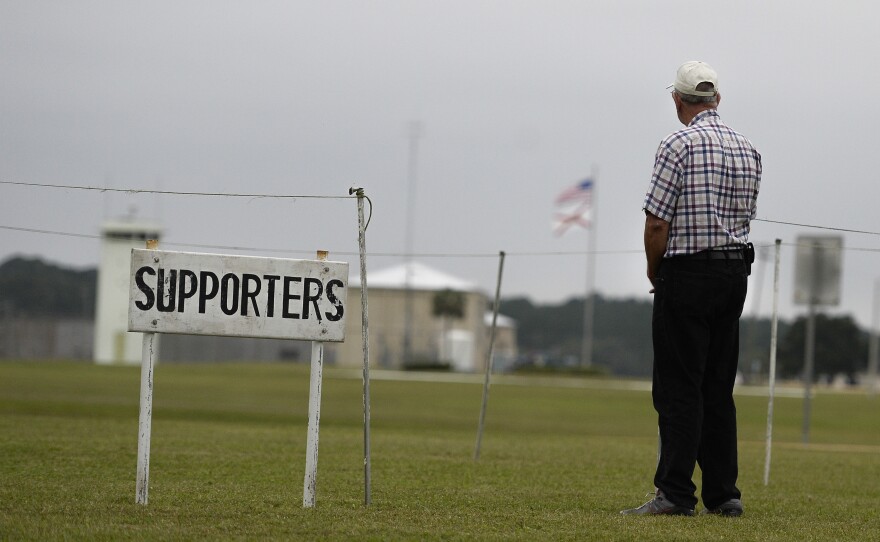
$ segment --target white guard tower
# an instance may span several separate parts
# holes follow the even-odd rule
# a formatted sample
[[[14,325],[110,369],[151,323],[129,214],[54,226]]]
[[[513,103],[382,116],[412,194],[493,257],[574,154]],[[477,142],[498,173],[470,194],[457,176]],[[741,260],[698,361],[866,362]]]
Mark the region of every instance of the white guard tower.
[[[157,224],[132,221],[109,221],[102,226],[102,254],[98,276],[94,349],[94,363],[105,365],[113,364],[140,365],[142,356],[142,333],[127,332],[130,277],[130,253],[132,248],[145,248],[146,239],[160,239],[161,229]]]

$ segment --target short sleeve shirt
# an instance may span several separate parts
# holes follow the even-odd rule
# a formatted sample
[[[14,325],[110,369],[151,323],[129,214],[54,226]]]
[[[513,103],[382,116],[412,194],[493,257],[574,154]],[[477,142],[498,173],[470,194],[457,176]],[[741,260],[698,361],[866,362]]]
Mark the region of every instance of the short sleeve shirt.
[[[671,224],[665,257],[690,254],[705,250],[744,245],[748,240],[750,221],[756,217],[756,203],[762,172],[761,156],[748,139],[725,125],[716,110],[706,110],[697,114],[688,126],[667,136],[660,144],[656,154],[653,173],[642,209]]]

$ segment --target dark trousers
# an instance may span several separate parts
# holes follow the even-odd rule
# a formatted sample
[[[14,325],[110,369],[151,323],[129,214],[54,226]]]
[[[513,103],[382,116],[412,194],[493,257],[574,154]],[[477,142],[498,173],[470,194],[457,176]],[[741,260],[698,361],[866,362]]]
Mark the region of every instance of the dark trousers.
[[[696,506],[696,487],[692,480],[696,463],[702,470],[702,499],[705,507],[714,508],[729,499],[741,496],[736,484],[738,474],[737,455],[736,410],[732,394],[737,368],[739,349],[739,322],[746,295],[748,274],[743,260],[713,260],[690,257],[664,259],[656,278],[652,323],[654,354],[652,397],[659,418],[660,452],[654,483],[673,503],[691,508]]]

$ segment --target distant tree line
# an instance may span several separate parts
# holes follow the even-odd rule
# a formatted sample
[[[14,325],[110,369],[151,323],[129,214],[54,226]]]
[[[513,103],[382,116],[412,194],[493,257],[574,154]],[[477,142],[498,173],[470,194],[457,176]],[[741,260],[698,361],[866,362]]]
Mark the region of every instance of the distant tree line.
[[[537,305],[525,298],[502,300],[500,311],[516,321],[518,345],[524,363],[540,363],[567,366],[578,363],[581,356],[584,319],[583,298],[576,298],[557,305]],[[652,354],[651,329],[651,302],[635,300],[609,300],[596,295],[594,306],[593,361],[597,366],[615,374],[643,376],[650,373]]]
[[[651,334],[652,301],[648,300],[613,300],[597,295],[594,300],[593,364],[613,374],[645,377],[651,374],[653,352]],[[500,311],[517,321],[518,344],[523,363],[545,363],[567,366],[578,363],[582,349],[584,298],[574,298],[560,304],[536,304],[525,298],[503,299]],[[833,316],[818,314],[816,321],[815,378],[828,377],[842,373],[852,378],[855,374],[866,370],[869,338],[867,331],[862,330],[851,316]],[[771,338],[771,320],[743,317],[740,327],[740,369],[746,378],[767,378]],[[800,378],[804,361],[806,317],[799,317],[793,322],[779,321],[778,326],[777,375],[783,378]]]
[[[97,281],[97,269],[75,270],[54,265],[41,260],[15,257],[0,264],[0,318],[71,318],[94,319]],[[536,304],[526,298],[503,299],[499,310],[516,321],[521,364],[536,363],[560,366],[577,365],[581,356],[584,312],[584,298],[574,298],[559,304]],[[614,374],[645,377],[651,374],[652,355],[651,328],[651,300],[609,299],[597,294],[594,299],[594,323],[593,362],[601,369]],[[819,313],[816,324],[815,375],[844,373],[851,376],[866,369],[869,335],[849,316],[834,317]],[[768,369],[771,327],[769,319],[746,318],[741,321],[740,367],[745,375],[766,375]],[[799,376],[803,367],[806,319],[800,316],[793,322],[779,322],[778,375],[789,379]],[[437,298],[434,310],[454,314],[458,301],[454,293],[443,292]]]
[[[97,269],[88,269],[79,271],[50,264],[41,260],[15,257],[0,264],[0,317],[46,317],[94,319],[97,281]]]
[[[817,376],[841,374],[845,374],[852,378],[856,373],[865,371],[867,366],[869,334],[861,330],[851,316],[832,317],[817,313],[815,325],[815,346],[814,357]],[[807,318],[801,317],[792,324],[778,346],[778,358],[781,374],[788,376],[800,374],[803,365]]]

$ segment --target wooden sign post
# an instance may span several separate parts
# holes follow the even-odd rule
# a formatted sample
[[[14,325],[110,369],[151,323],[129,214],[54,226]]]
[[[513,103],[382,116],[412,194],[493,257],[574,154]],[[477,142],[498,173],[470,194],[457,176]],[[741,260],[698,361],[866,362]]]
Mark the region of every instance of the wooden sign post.
[[[128,331],[144,332],[143,338],[136,503],[146,505],[148,500],[153,378],[156,333],[171,333],[304,340],[312,340],[312,351],[306,467],[303,504],[306,508],[315,505],[322,370],[324,341],[339,342],[344,341],[346,292],[348,280],[348,263],[327,261],[327,252],[319,251],[317,260],[280,259],[159,251],[156,241],[147,241],[147,250],[132,249]]]

